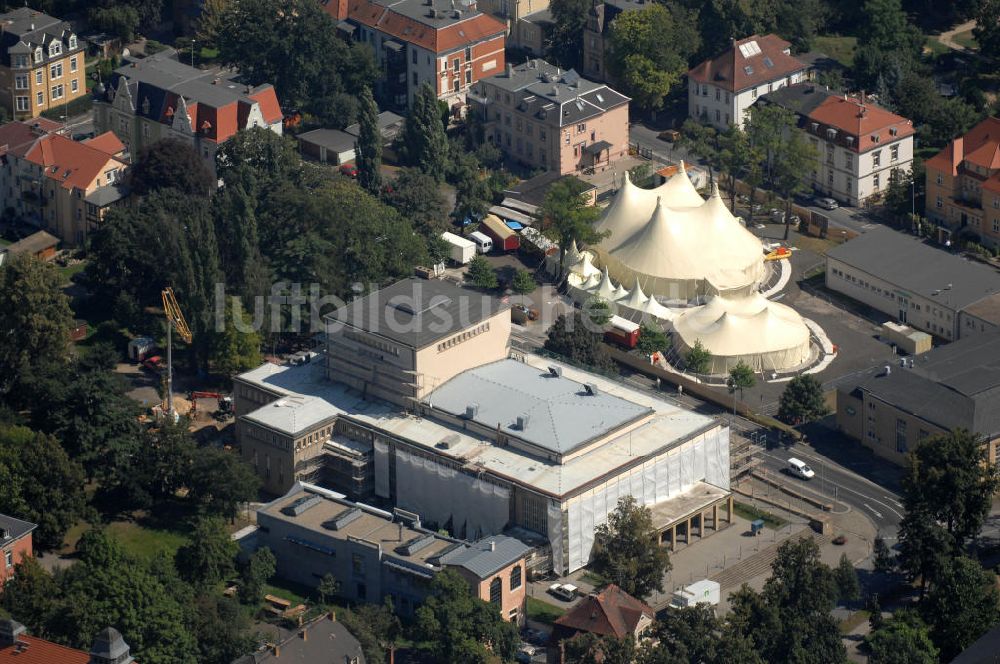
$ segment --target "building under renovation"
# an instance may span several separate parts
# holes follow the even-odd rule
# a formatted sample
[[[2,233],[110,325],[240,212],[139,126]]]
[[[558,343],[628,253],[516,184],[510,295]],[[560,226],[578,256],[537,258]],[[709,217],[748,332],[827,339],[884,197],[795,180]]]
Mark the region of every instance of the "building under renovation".
[[[441,281],[405,280],[358,300],[329,316],[325,349],[310,363],[281,366],[267,363],[234,379],[238,437],[244,457],[254,466],[268,490],[283,494],[299,479],[325,486],[354,500],[418,513],[422,521],[468,541],[503,532],[540,545],[528,566],[565,573],[583,567],[589,560],[596,526],[604,522],[621,496],[630,495],[651,509],[664,546],[677,547],[720,527],[720,512],[731,518],[729,430],[722,422],[673,405],[622,383],[537,356],[510,351],[510,312],[501,302]]]

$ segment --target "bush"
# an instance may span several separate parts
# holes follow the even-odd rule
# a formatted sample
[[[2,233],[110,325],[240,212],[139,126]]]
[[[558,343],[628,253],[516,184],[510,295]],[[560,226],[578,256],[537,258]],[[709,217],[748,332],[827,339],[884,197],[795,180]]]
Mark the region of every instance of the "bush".
[[[490,263],[484,256],[478,255],[470,261],[466,274],[471,283],[477,287],[486,290],[491,290],[498,287],[498,280],[495,271]]]

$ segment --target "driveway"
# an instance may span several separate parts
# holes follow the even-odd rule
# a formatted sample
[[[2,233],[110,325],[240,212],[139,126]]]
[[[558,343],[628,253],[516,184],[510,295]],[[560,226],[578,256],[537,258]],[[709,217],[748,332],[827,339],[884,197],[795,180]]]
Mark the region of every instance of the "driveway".
[[[937,38],[940,43],[954,50],[964,52],[968,49],[953,40],[956,34],[969,31],[976,27],[976,20],[970,20],[954,27],[944,32]]]

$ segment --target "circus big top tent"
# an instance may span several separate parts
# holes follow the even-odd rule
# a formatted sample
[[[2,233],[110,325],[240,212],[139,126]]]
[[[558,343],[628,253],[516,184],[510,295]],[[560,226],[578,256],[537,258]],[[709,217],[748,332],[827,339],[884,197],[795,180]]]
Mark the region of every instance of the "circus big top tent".
[[[721,296],[714,297],[705,305],[690,309],[679,315],[673,322],[678,352],[683,356],[699,341],[711,355],[711,365],[707,373],[725,374],[742,360],[756,372],[782,371],[803,365],[810,357],[810,333],[799,314],[787,306],[768,300],[758,293],[752,295],[733,298]]]
[[[674,300],[686,300],[715,293],[750,294],[764,277],[763,249],[759,240],[745,229],[726,207],[715,187],[709,200],[703,200],[682,168],[676,175],[659,187],[647,191],[632,184],[626,175],[623,185],[597,224],[596,230],[610,233],[596,248],[599,261],[617,283],[638,284],[646,294]]]

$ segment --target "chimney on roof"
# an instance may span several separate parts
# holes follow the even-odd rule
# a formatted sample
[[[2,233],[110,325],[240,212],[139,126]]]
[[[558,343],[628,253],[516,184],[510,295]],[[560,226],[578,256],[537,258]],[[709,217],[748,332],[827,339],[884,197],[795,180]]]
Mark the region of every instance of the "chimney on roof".
[[[513,71],[513,65],[509,62],[507,63],[506,64],[506,75],[509,79],[512,75]]]
[[[489,550],[493,553],[496,549],[496,544],[495,540],[491,540],[489,544],[490,546]]]
[[[25,633],[26,629],[23,625],[12,619],[0,620],[0,648],[15,646],[19,641],[19,637]]]
[[[308,632],[305,628],[299,634],[303,642],[304,641],[308,641]]]

